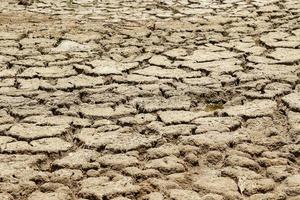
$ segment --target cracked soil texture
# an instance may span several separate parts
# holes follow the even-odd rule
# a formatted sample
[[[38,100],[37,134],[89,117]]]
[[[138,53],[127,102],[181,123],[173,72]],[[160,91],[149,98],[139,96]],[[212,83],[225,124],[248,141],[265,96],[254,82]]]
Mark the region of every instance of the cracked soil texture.
[[[0,200],[300,200],[300,0],[0,0]]]

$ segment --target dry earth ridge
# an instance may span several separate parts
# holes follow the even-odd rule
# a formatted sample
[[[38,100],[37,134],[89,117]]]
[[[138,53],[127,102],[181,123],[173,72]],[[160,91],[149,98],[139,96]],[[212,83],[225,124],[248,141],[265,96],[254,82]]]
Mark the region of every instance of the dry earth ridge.
[[[300,10],[300,0],[21,0],[0,0],[0,200],[300,200]]]

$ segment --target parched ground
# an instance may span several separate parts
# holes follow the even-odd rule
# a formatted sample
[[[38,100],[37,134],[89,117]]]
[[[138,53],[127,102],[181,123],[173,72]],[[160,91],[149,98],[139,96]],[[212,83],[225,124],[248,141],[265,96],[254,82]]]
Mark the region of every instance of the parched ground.
[[[0,0],[0,200],[211,200],[300,200],[300,0],[90,0],[38,0],[34,1]]]

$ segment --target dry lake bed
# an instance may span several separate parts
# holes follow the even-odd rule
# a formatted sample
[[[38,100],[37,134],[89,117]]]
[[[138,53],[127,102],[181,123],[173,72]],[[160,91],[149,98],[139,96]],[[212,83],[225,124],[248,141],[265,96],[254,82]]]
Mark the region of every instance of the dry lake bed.
[[[300,200],[300,0],[0,0],[0,200]]]

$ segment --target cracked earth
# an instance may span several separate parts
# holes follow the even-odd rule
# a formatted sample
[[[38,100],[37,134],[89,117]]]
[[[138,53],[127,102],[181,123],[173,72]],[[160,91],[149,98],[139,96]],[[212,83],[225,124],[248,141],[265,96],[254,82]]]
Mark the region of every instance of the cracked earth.
[[[88,0],[38,0],[34,1],[0,0],[0,200],[220,200],[300,200],[300,1],[296,0]]]

